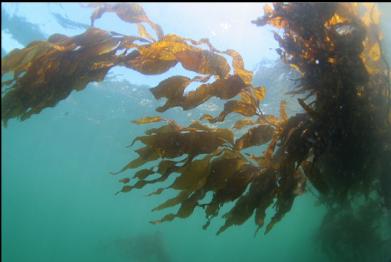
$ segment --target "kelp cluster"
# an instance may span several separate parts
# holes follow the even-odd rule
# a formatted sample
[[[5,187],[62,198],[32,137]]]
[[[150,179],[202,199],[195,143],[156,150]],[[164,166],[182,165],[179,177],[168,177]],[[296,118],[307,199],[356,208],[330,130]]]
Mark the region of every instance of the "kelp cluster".
[[[225,222],[216,233],[220,233],[231,226],[242,224],[254,215],[257,231],[265,222],[266,210],[274,204],[275,212],[266,228],[265,234],[291,209],[296,197],[306,191],[307,181],[319,192],[321,198],[330,204],[347,201],[354,195],[376,191],[382,198],[384,205],[391,207],[390,171],[391,155],[390,79],[388,66],[381,52],[378,11],[374,5],[365,5],[330,3],[277,3],[272,6],[265,5],[265,15],[254,22],[259,25],[270,24],[282,31],[274,35],[280,46],[278,51],[284,61],[299,71],[302,75],[297,81],[296,93],[304,92],[308,95],[298,101],[305,111],[289,118],[285,109],[286,103],[281,101],[279,117],[263,114],[260,104],[265,95],[265,88],[252,86],[252,73],[245,69],[241,56],[234,50],[221,51],[212,46],[208,39],[194,40],[171,34],[165,35],[161,27],[149,19],[138,4],[90,4],[94,9],[91,19],[91,25],[106,12],[115,12],[123,21],[137,24],[139,36],[128,36],[91,27],[84,33],[73,37],[57,34],[53,35],[46,41],[33,42],[24,49],[16,49],[2,60],[2,75],[12,72],[12,78],[2,83],[2,120],[5,125],[10,118],[25,119],[67,97],[72,90],[83,90],[91,81],[101,81],[113,66],[123,66],[147,75],[161,74],[178,64],[199,75],[192,78],[177,75],[164,80],[150,90],[156,99],[166,98],[165,104],[155,109],[161,113],[175,107],[190,110],[202,104],[213,96],[226,101],[222,111],[216,116],[206,114],[186,127],[160,116],[146,117],[135,121],[136,124],[165,123],[159,127],[147,130],[143,136],[136,137],[132,144],[143,144],[136,152],[139,157],[131,161],[116,174],[148,164],[152,168],[140,168],[133,176],[120,179],[124,185],[119,192],[127,192],[149,184],[162,183],[175,175],[173,184],[158,189],[149,195],[161,194],[166,189],[176,190],[179,194],[153,209],[158,210],[179,205],[178,211],[151,223],[157,223],[190,216],[196,207],[204,208],[207,217],[206,228],[224,205],[234,201],[234,206],[223,216]],[[242,116],[234,125],[234,129],[242,129],[243,136],[237,137],[232,129],[213,126],[222,123],[231,112]],[[246,148],[265,145],[265,151],[260,155],[245,153]],[[200,83],[194,91],[184,92],[191,83]],[[151,27],[156,37],[149,33],[144,24]],[[211,200],[205,203],[208,195],[212,195]]]
[[[297,92],[306,92],[312,101],[309,105],[302,99],[297,100],[305,111],[305,120],[299,120],[292,131],[301,137],[295,140],[304,159],[312,155],[312,162],[307,167],[309,180],[323,195],[331,197],[331,201],[348,199],[352,193],[370,192],[377,182],[389,180],[390,140],[390,82],[389,67],[383,56],[380,40],[382,36],[379,30],[379,12],[374,4],[360,5],[356,4],[310,3],[285,4],[274,4],[274,9],[265,8],[265,17],[254,22],[259,25],[267,23],[285,30],[282,35],[274,34],[280,45],[279,53],[284,60],[303,74],[297,85]],[[390,197],[387,183],[381,183],[382,188],[377,192],[384,196],[384,201],[390,208]]]

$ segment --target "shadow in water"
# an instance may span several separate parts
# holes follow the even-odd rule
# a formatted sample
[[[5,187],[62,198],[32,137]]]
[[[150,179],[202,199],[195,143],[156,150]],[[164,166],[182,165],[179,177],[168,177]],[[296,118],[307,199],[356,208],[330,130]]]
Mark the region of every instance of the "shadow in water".
[[[162,233],[157,231],[153,233],[142,233],[132,236],[124,238],[119,238],[112,241],[108,246],[111,249],[118,253],[124,261],[145,262],[173,262],[166,248]]]

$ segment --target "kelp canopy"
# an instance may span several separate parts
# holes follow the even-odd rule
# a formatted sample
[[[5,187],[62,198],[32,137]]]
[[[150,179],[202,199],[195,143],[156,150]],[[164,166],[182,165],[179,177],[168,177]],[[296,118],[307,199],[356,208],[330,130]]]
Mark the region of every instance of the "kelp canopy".
[[[205,229],[224,204],[234,201],[234,206],[223,216],[225,222],[216,233],[221,233],[230,226],[242,224],[254,214],[257,230],[264,225],[266,210],[274,204],[275,212],[265,229],[266,234],[291,209],[296,197],[305,192],[310,185],[318,191],[321,199],[327,204],[334,205],[350,201],[356,195],[375,193],[385,207],[391,208],[391,149],[390,79],[389,69],[381,48],[382,35],[379,29],[379,12],[374,4],[310,3],[277,3],[272,6],[265,5],[264,16],[253,22],[261,26],[268,24],[278,29],[274,36],[280,45],[278,52],[283,60],[300,72],[301,76],[297,81],[296,93],[305,93],[307,97],[297,100],[304,111],[291,117],[287,116],[285,101],[281,102],[279,116],[264,115],[260,107],[265,94],[265,88],[252,86],[252,72],[246,70],[240,54],[233,50],[219,51],[206,39],[194,40],[172,34],[164,34],[161,27],[149,19],[138,4],[89,4],[94,9],[91,19],[91,26],[82,34],[71,37],[55,33],[46,41],[33,42],[23,49],[15,49],[2,60],[2,77],[12,76],[2,83],[2,119],[4,126],[12,117],[24,120],[48,107],[54,106],[74,90],[83,90],[91,81],[102,81],[110,69],[116,66],[123,66],[147,75],[162,74],[179,63],[187,70],[197,73],[197,77],[173,76],[161,82],[150,90],[156,99],[166,98],[165,104],[155,109],[159,114],[176,106],[188,111],[215,97],[226,100],[223,110],[217,116],[207,115],[185,127],[161,116],[152,116],[133,121],[138,125],[156,122],[164,122],[160,127],[146,130],[145,135],[134,138],[133,144],[143,145],[135,151],[139,157],[131,161],[116,174],[139,168],[133,176],[120,179],[124,185],[119,192],[128,192],[136,188],[142,188],[148,184],[162,183],[175,174],[175,182],[150,194],[160,194],[165,190],[176,190],[178,194],[152,210],[159,210],[178,205],[178,211],[152,223],[160,223],[190,216],[197,206],[205,210],[207,220]],[[133,36],[104,31],[92,25],[106,12],[114,12],[124,21],[137,24],[139,35]],[[232,129],[212,126],[207,123],[221,124],[232,112],[242,116],[234,125],[234,129],[245,129],[239,138]],[[250,155],[243,151],[249,147],[265,145],[267,149],[260,155]],[[195,90],[187,93],[185,89],[193,82],[200,84]],[[153,29],[153,34],[146,30],[145,23]],[[153,164],[153,168],[141,168],[145,164]],[[213,198],[208,202],[203,202],[211,193]]]

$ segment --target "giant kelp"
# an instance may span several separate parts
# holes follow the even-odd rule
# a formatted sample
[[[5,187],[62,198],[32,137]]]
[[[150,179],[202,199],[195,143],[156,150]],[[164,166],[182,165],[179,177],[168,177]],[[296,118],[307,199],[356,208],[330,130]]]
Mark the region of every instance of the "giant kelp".
[[[391,154],[390,103],[390,79],[388,65],[382,53],[378,13],[375,5],[324,3],[277,3],[272,7],[266,4],[264,16],[253,22],[259,25],[269,24],[282,30],[274,35],[280,46],[278,52],[283,60],[301,73],[295,92],[305,92],[307,96],[297,100],[304,112],[288,117],[285,101],[281,101],[279,117],[263,114],[260,103],[265,96],[265,88],[252,86],[252,73],[245,69],[241,56],[234,50],[219,51],[206,38],[198,41],[172,34],[164,34],[162,28],[148,18],[141,6],[134,4],[92,4],[87,6],[95,8],[91,17],[91,26],[106,12],[115,12],[123,21],[137,24],[139,36],[129,36],[92,27],[82,34],[72,37],[56,34],[45,41],[33,42],[25,48],[15,50],[2,60],[2,75],[12,73],[12,79],[2,83],[2,120],[5,125],[10,118],[25,119],[47,107],[53,106],[69,95],[72,90],[82,90],[91,81],[101,81],[113,66],[123,66],[147,75],[162,74],[178,64],[199,75],[192,78],[177,75],[164,80],[150,90],[156,99],[166,98],[165,104],[155,109],[159,114],[175,107],[190,110],[202,104],[213,96],[226,101],[222,111],[216,116],[206,114],[186,127],[160,116],[145,117],[133,122],[139,124],[163,122],[162,126],[147,130],[143,136],[136,137],[130,145],[143,144],[136,152],[138,156],[115,174],[139,168],[148,163],[154,167],[139,169],[133,176],[119,179],[124,185],[118,193],[142,188],[148,184],[163,183],[175,173],[175,180],[171,185],[157,189],[149,195],[161,194],[165,190],[176,190],[179,194],[153,209],[159,210],[178,205],[178,211],[151,223],[160,223],[190,216],[196,207],[204,208],[207,219],[206,228],[226,203],[234,201],[234,206],[222,217],[226,220],[217,233],[222,232],[233,225],[240,225],[254,215],[258,230],[265,222],[266,211],[274,202],[275,212],[266,228],[267,233],[291,209],[296,197],[304,192],[309,182],[320,194],[325,203],[332,205],[348,201],[357,194],[368,194],[373,191],[380,195],[382,203],[390,208],[391,199],[389,186]],[[207,123],[222,124],[231,112],[242,116],[234,125],[235,129],[244,129],[240,138],[230,129],[211,126]],[[260,155],[245,154],[246,148],[265,145],[265,152]],[[195,90],[187,93],[185,89],[194,82],[200,84]],[[144,24],[152,28],[155,36],[148,32]],[[211,194],[213,198],[207,203],[202,202]]]
[[[274,34],[281,47],[280,52],[282,59],[303,73],[297,91],[306,91],[316,99],[307,105],[304,99],[298,101],[305,111],[308,119],[303,122],[299,132],[301,136],[301,150],[306,157],[311,153],[314,159],[311,166],[311,172],[319,173],[312,177],[322,178],[332,192],[331,196],[346,199],[347,195],[356,190],[360,192],[365,189],[369,190],[369,185],[384,176],[388,176],[386,163],[389,156],[390,128],[389,124],[390,90],[390,80],[388,64],[384,59],[381,49],[381,35],[378,27],[379,13],[375,5],[328,4],[275,4],[273,10],[266,8],[264,17],[254,22],[260,25],[267,23],[284,28],[283,35]],[[375,175],[373,169],[379,159],[383,159],[382,170]],[[389,202],[386,190],[382,190],[385,200]],[[315,16],[305,15],[306,11],[312,12]]]

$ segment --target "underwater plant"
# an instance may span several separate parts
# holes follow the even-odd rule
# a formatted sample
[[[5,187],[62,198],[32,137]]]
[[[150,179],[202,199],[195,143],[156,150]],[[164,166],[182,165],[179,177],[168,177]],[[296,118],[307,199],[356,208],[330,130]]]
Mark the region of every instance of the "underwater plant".
[[[135,150],[138,156],[113,175],[140,168],[132,177],[124,177],[119,181],[124,184],[119,193],[142,188],[149,184],[162,183],[175,174],[175,181],[167,187],[161,187],[149,195],[160,194],[166,190],[176,190],[178,194],[152,210],[159,210],[179,205],[178,211],[152,223],[156,224],[190,216],[197,207],[204,208],[206,216],[206,228],[224,205],[234,201],[234,205],[223,217],[225,221],[216,234],[221,233],[233,225],[241,225],[254,215],[257,231],[265,224],[266,209],[274,207],[275,211],[264,232],[269,232],[291,209],[297,196],[303,194],[310,185],[318,192],[321,200],[330,207],[353,201],[358,196],[376,194],[381,204],[387,209],[391,209],[391,149],[390,72],[381,47],[382,35],[379,28],[379,12],[375,4],[317,3],[279,3],[264,6],[264,16],[253,22],[260,26],[268,24],[279,30],[274,35],[280,46],[277,50],[283,61],[298,71],[300,76],[296,81],[295,93],[303,93],[307,96],[297,100],[304,111],[288,118],[285,101],[281,101],[279,117],[262,113],[261,104],[267,88],[253,85],[253,73],[245,69],[242,57],[234,50],[219,51],[207,39],[195,40],[172,34],[165,34],[160,26],[149,19],[139,4],[102,4],[94,3],[86,6],[94,9],[91,19],[91,27],[81,34],[71,37],[60,34],[51,35],[47,41],[36,41],[21,49],[16,49],[2,59],[2,92],[2,120],[5,127],[10,119],[17,118],[23,121],[66,98],[74,90],[81,91],[92,81],[103,81],[110,68],[122,66],[147,75],[159,75],[179,64],[185,69],[199,74],[193,78],[177,75],[164,80],[150,90],[156,99],[166,98],[165,104],[155,109],[159,114],[178,106],[185,111],[193,109],[215,96],[225,101],[223,110],[216,116],[206,114],[188,126],[183,126],[160,115],[146,117],[133,121],[138,125],[162,122],[160,127],[146,130],[145,135],[134,138],[131,146],[137,143],[144,145]],[[94,22],[107,12],[113,12],[123,21],[136,24],[139,35],[133,36],[110,32],[94,27]],[[233,129],[218,126],[234,113],[240,116]],[[248,154],[245,150],[251,147],[264,145],[267,149],[260,155]],[[191,83],[200,83],[196,89],[186,94],[185,90]],[[213,198],[207,203],[201,202],[211,193]],[[150,161],[155,165],[151,168],[141,168]],[[243,130],[240,138],[234,130]],[[145,23],[154,31],[148,33]]]

